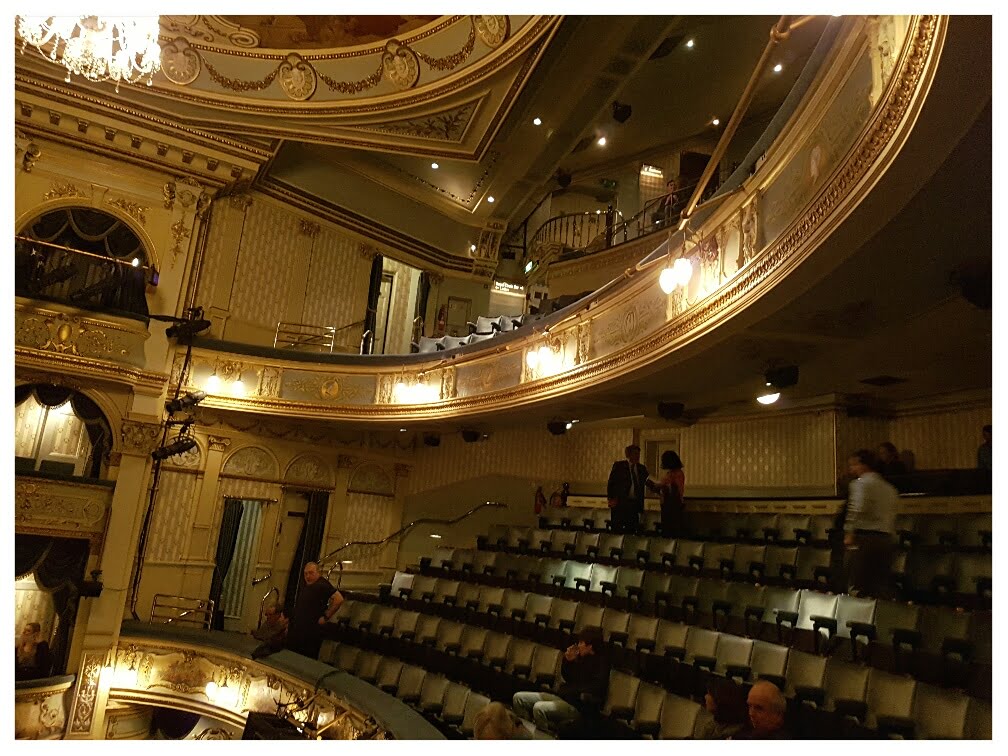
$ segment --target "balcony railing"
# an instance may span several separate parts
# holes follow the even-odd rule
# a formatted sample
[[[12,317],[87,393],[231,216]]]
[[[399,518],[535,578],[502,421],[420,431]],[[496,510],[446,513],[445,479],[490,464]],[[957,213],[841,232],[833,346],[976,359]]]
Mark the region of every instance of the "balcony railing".
[[[281,321],[277,325],[274,344],[275,348],[318,353],[342,353],[349,354],[356,353],[360,347],[356,342],[365,322],[360,321],[340,327],[302,323],[285,322]]]
[[[122,314],[147,319],[148,313],[145,292],[147,269],[139,259],[122,260],[15,235],[15,295],[67,304],[82,308]]]

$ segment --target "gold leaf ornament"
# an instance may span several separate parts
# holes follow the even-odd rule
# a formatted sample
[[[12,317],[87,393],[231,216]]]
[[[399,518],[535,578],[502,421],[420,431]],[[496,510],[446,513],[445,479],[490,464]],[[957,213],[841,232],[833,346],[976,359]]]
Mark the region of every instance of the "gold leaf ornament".
[[[482,42],[490,48],[496,48],[506,39],[509,33],[509,17],[505,15],[478,15],[473,18],[476,32]]]
[[[416,85],[419,77],[419,62],[415,53],[397,40],[393,39],[387,42],[382,58],[383,71],[385,76],[393,85],[402,90],[409,89]]]
[[[309,99],[315,91],[317,83],[315,71],[311,64],[296,53],[291,53],[279,68],[279,81],[284,92],[291,100],[302,101]]]
[[[192,48],[184,37],[179,37],[162,47],[161,60],[161,68],[166,77],[174,84],[187,85],[193,82],[199,75],[201,71],[201,59],[197,51]]]

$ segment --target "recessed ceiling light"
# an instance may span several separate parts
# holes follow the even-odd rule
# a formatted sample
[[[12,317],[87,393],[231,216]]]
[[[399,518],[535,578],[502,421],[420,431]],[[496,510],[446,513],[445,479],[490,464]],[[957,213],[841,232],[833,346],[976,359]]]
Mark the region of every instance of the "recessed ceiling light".
[[[778,63],[773,68],[773,72],[777,73],[781,72],[783,68],[782,64]]]
[[[686,47],[690,49],[694,47],[694,41],[691,37],[686,43]]]
[[[719,118],[714,118],[712,121],[712,125],[717,126],[721,123],[720,122]]]
[[[533,118],[533,123],[535,126],[539,126],[542,124],[542,120],[538,117]]]
[[[605,146],[607,142],[607,140],[605,136],[601,137],[597,140],[597,144],[600,146]]]
[[[487,202],[489,203],[493,203],[495,200],[496,199],[492,196],[488,196],[487,198]]]
[[[440,539],[443,537],[439,534],[430,534],[430,537],[434,539]]]
[[[565,427],[566,427],[567,430],[571,430],[573,427],[573,423],[571,422],[567,422]]]
[[[775,403],[780,397],[780,392],[775,392],[761,395],[757,397],[757,401],[763,405],[767,405]]]
[[[405,428],[401,428],[398,430],[402,433],[407,432],[407,429]]]
[[[475,244],[471,244],[470,246],[470,250],[471,252],[475,252],[477,248]]]
[[[432,162],[431,164],[431,168],[436,170],[437,169],[439,168],[439,164],[436,162]]]

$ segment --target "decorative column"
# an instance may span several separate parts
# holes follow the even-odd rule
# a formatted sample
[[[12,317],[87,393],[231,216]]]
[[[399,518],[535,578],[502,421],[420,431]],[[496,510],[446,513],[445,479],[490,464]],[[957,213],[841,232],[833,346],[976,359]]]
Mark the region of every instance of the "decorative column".
[[[102,739],[104,731],[104,711],[107,699],[109,681],[101,679],[102,672],[118,640],[121,624],[127,613],[128,592],[138,543],[139,529],[147,503],[151,461],[150,454],[159,445],[162,429],[156,424],[125,420],[122,427],[122,446],[103,553],[100,564],[104,586],[101,596],[92,600],[85,633],[76,689],[67,732],[67,739]]]
[[[354,456],[339,454],[337,460],[334,488],[330,495],[328,506],[328,514],[326,531],[323,536],[322,555],[328,554],[346,542],[345,538],[348,507],[348,496],[347,492],[351,471],[360,462]]]
[[[210,555],[213,550],[210,540],[214,529],[214,518],[218,502],[219,477],[223,462],[224,455],[231,442],[229,437],[211,435],[207,437],[207,454],[202,485],[196,503],[184,573],[181,594],[192,597],[208,597],[213,565]]]

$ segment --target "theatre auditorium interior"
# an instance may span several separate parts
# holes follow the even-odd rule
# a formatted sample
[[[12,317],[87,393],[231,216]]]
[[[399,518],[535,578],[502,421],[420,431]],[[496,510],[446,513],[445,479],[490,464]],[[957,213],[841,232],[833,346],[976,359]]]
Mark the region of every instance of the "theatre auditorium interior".
[[[420,739],[992,739],[992,21],[991,16],[512,15],[15,17],[14,63],[14,738],[59,740]]]

